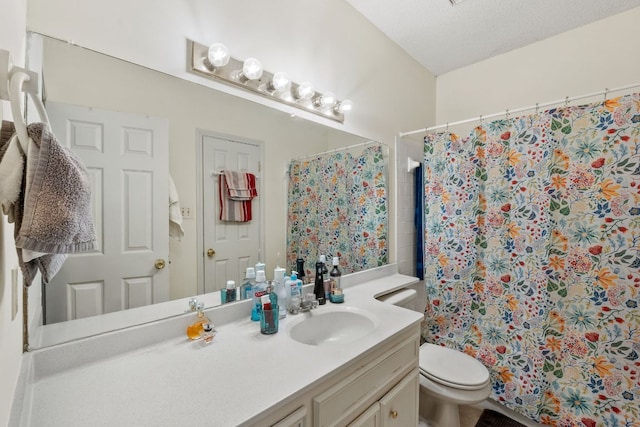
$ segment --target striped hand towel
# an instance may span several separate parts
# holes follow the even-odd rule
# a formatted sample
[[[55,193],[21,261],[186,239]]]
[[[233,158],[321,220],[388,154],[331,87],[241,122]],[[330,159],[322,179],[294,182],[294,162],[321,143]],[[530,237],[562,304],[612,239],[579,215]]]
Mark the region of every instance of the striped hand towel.
[[[219,194],[220,214],[219,219],[223,221],[244,222],[248,222],[252,220],[252,198],[258,195],[255,186],[255,176],[250,173],[230,171],[223,171],[219,179]],[[230,185],[234,187],[232,191]]]

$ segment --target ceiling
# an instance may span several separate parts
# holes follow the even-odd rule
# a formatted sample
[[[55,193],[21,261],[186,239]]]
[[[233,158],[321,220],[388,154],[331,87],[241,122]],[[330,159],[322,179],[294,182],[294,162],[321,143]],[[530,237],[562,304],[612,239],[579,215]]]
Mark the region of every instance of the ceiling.
[[[390,38],[436,76],[518,48],[624,11],[640,6],[640,0],[465,0],[454,6],[447,0],[345,0]]]

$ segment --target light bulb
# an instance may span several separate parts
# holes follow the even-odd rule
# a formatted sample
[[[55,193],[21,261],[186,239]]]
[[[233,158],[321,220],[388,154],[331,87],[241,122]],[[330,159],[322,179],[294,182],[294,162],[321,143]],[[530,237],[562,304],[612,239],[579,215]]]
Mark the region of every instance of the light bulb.
[[[304,100],[308,100],[312,98],[315,92],[315,90],[313,86],[310,82],[303,82],[298,86],[297,93],[299,98]]]
[[[340,102],[335,106],[335,111],[339,113],[346,113],[352,110],[353,106],[353,102],[347,99]]]
[[[271,83],[271,85],[276,92],[281,92],[285,90],[289,87],[291,82],[289,78],[286,73],[282,72],[276,72],[273,76]]]
[[[262,63],[261,65],[260,61],[254,58],[249,58],[243,62],[243,70],[242,72],[245,77],[250,80],[258,79],[262,76],[263,72]]]
[[[226,65],[229,63],[230,57],[229,50],[224,44],[220,43],[215,43],[209,47],[207,59],[208,59],[209,63],[215,67],[221,67]]]
[[[336,101],[336,99],[335,95],[331,92],[327,92],[319,97],[318,101],[318,105],[322,107],[330,107],[334,105]]]

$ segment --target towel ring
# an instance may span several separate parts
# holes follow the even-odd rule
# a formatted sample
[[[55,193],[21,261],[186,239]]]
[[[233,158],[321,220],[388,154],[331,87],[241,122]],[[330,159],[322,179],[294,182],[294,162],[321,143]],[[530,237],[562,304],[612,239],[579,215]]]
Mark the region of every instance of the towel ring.
[[[27,151],[29,139],[23,113],[21,108],[20,101],[24,83],[31,79],[30,75],[21,71],[15,71],[11,77],[9,88],[10,100],[11,108],[17,135],[25,155]],[[43,104],[36,94],[28,91],[35,105],[39,115],[43,123],[50,127],[49,119]]]

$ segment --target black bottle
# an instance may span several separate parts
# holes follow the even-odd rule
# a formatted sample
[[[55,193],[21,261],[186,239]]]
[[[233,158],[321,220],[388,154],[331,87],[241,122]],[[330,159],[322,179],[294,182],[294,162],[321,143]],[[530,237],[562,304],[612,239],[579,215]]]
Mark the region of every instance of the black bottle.
[[[299,279],[305,284],[307,283],[305,279],[304,260],[303,258],[297,258],[296,263],[296,270],[298,278]]]
[[[324,288],[323,273],[323,263],[317,261],[316,265],[316,269],[314,287],[314,292],[316,299],[320,305],[326,304],[326,300]]]

